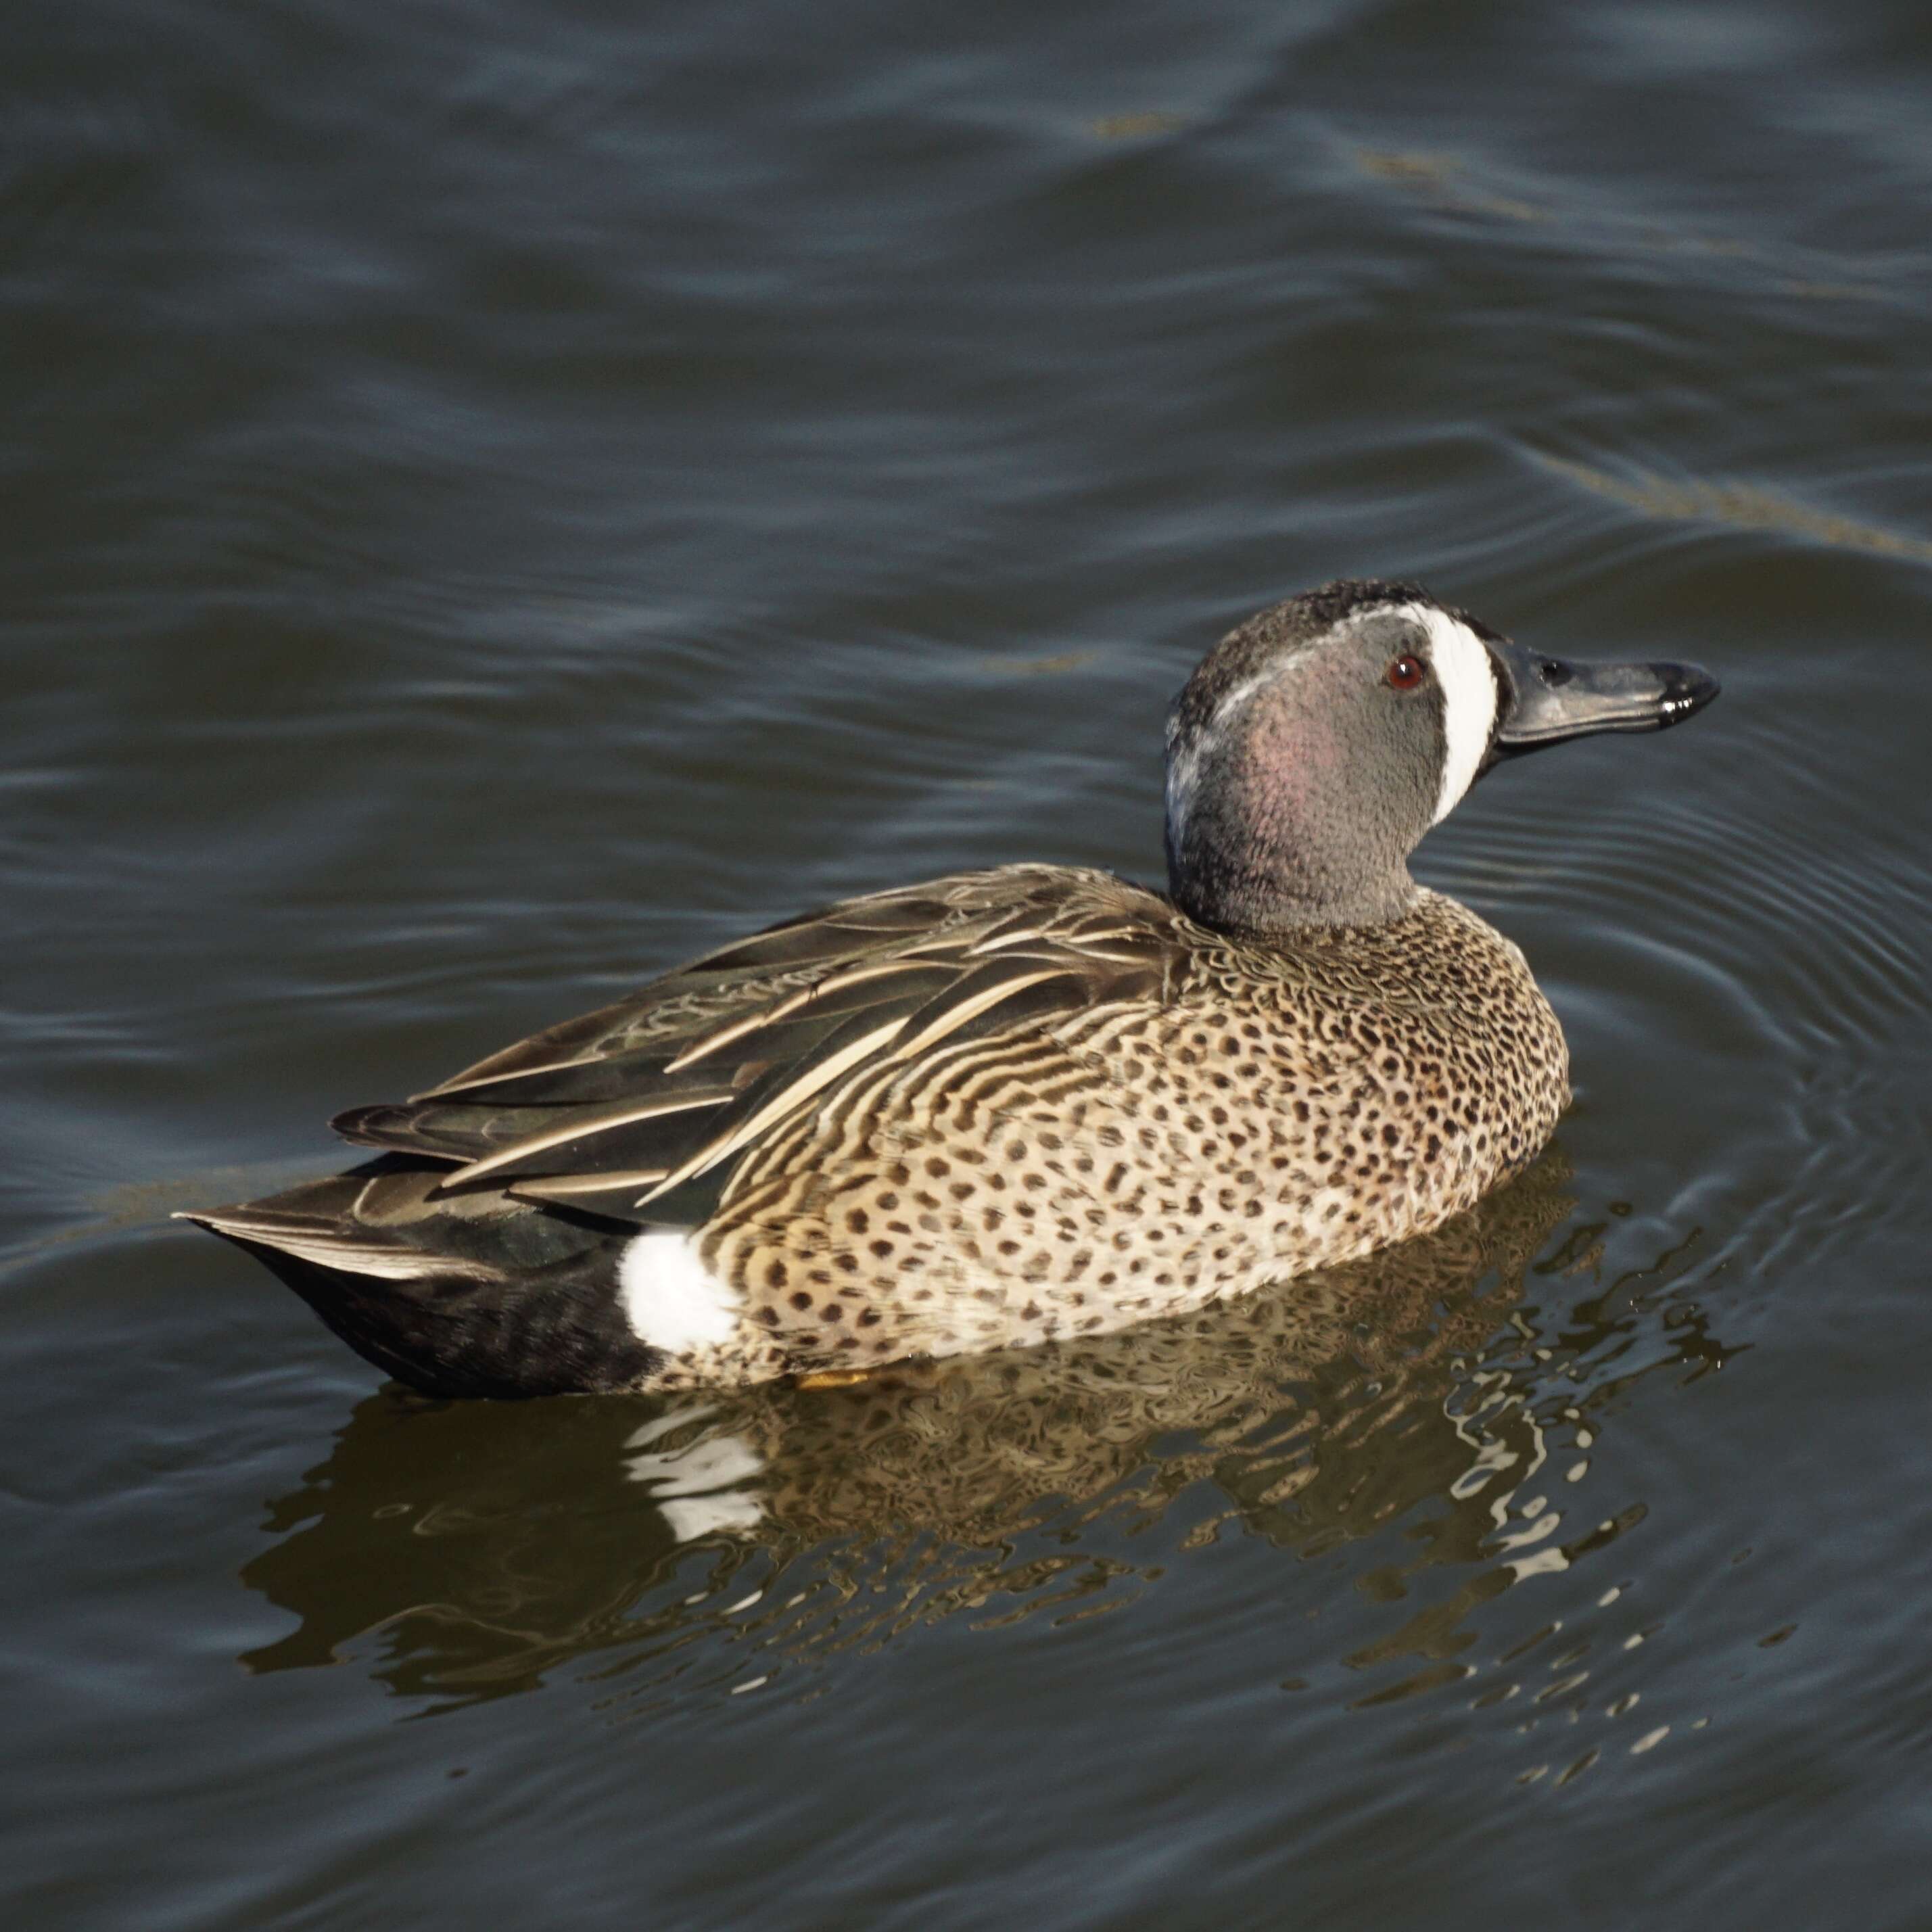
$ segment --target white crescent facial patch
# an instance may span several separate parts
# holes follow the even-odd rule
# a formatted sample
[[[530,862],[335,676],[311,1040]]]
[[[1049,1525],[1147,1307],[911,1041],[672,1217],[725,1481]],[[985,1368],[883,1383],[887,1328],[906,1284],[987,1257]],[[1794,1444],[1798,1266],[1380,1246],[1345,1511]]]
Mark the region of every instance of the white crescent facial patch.
[[[1486,646],[1467,625],[1439,609],[1413,604],[1398,607],[1401,614],[1415,620],[1428,633],[1430,658],[1443,694],[1445,746],[1442,783],[1431,824],[1439,824],[1468,792],[1488,751],[1497,721],[1500,693],[1492,661]]]

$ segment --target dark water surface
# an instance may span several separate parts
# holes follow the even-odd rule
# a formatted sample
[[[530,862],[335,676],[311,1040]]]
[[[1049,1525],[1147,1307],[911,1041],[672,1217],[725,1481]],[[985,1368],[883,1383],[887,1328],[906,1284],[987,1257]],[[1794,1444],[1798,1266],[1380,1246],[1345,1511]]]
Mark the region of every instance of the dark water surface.
[[[1932,733],[1932,18],[1918,4],[781,7],[636,8],[607,0],[97,0],[10,16],[0,89],[0,604],[5,656],[0,1652],[5,1669],[0,1917],[15,1926],[1418,1926],[1931,1924],[1932,1538],[1926,757]],[[844,892],[1021,856],[1157,872],[1160,720],[1194,656],[1251,608],[1324,576],[1402,572],[1553,651],[1703,658],[1726,680],[1722,704],[1667,739],[1584,744],[1486,781],[1420,864],[1522,943],[1570,1031],[1580,1097],[1544,1163],[1438,1240],[1192,1322],[851,1393],[436,1408],[383,1387],[259,1268],[164,1216],[334,1165],[323,1118],[430,1079],[736,932]]]

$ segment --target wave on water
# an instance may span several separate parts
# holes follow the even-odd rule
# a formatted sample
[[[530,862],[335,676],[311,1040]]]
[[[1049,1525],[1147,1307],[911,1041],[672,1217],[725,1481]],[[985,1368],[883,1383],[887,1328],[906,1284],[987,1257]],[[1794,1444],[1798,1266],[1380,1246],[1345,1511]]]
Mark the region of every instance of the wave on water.
[[[1726,526],[1736,530],[1773,532],[1844,549],[1921,562],[1932,562],[1932,538],[1893,530],[1806,503],[1792,496],[1743,481],[1717,482],[1694,478],[1671,478],[1654,472],[1632,467],[1622,473],[1545,453],[1532,452],[1542,466],[1601,496],[1654,518]]]

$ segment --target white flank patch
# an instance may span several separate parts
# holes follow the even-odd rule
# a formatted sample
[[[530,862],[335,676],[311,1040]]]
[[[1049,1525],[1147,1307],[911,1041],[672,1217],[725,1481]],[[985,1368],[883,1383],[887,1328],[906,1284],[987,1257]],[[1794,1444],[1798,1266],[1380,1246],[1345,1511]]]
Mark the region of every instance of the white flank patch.
[[[1486,648],[1469,627],[1439,609],[1413,604],[1401,608],[1402,613],[1420,623],[1429,633],[1430,658],[1444,699],[1445,755],[1441,788],[1432,824],[1439,824],[1466,794],[1488,751],[1496,722],[1500,695],[1492,661]]]
[[[710,1273],[699,1257],[696,1238],[682,1229],[653,1229],[633,1239],[624,1249],[618,1265],[619,1294],[627,1319],[639,1340],[677,1355],[728,1341],[735,1330],[739,1300],[734,1289]]]

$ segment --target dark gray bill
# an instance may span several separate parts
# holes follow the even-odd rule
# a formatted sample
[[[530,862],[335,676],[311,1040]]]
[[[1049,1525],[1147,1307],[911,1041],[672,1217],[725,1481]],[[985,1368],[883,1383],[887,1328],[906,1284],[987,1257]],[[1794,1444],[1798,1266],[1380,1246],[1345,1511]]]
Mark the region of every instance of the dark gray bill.
[[[1720,686],[1712,676],[1699,667],[1673,663],[1568,663],[1527,649],[1510,640],[1492,638],[1484,640],[1496,663],[1503,696],[1501,712],[1487,763],[1570,739],[1600,732],[1660,730],[1687,719],[1718,695]]]

